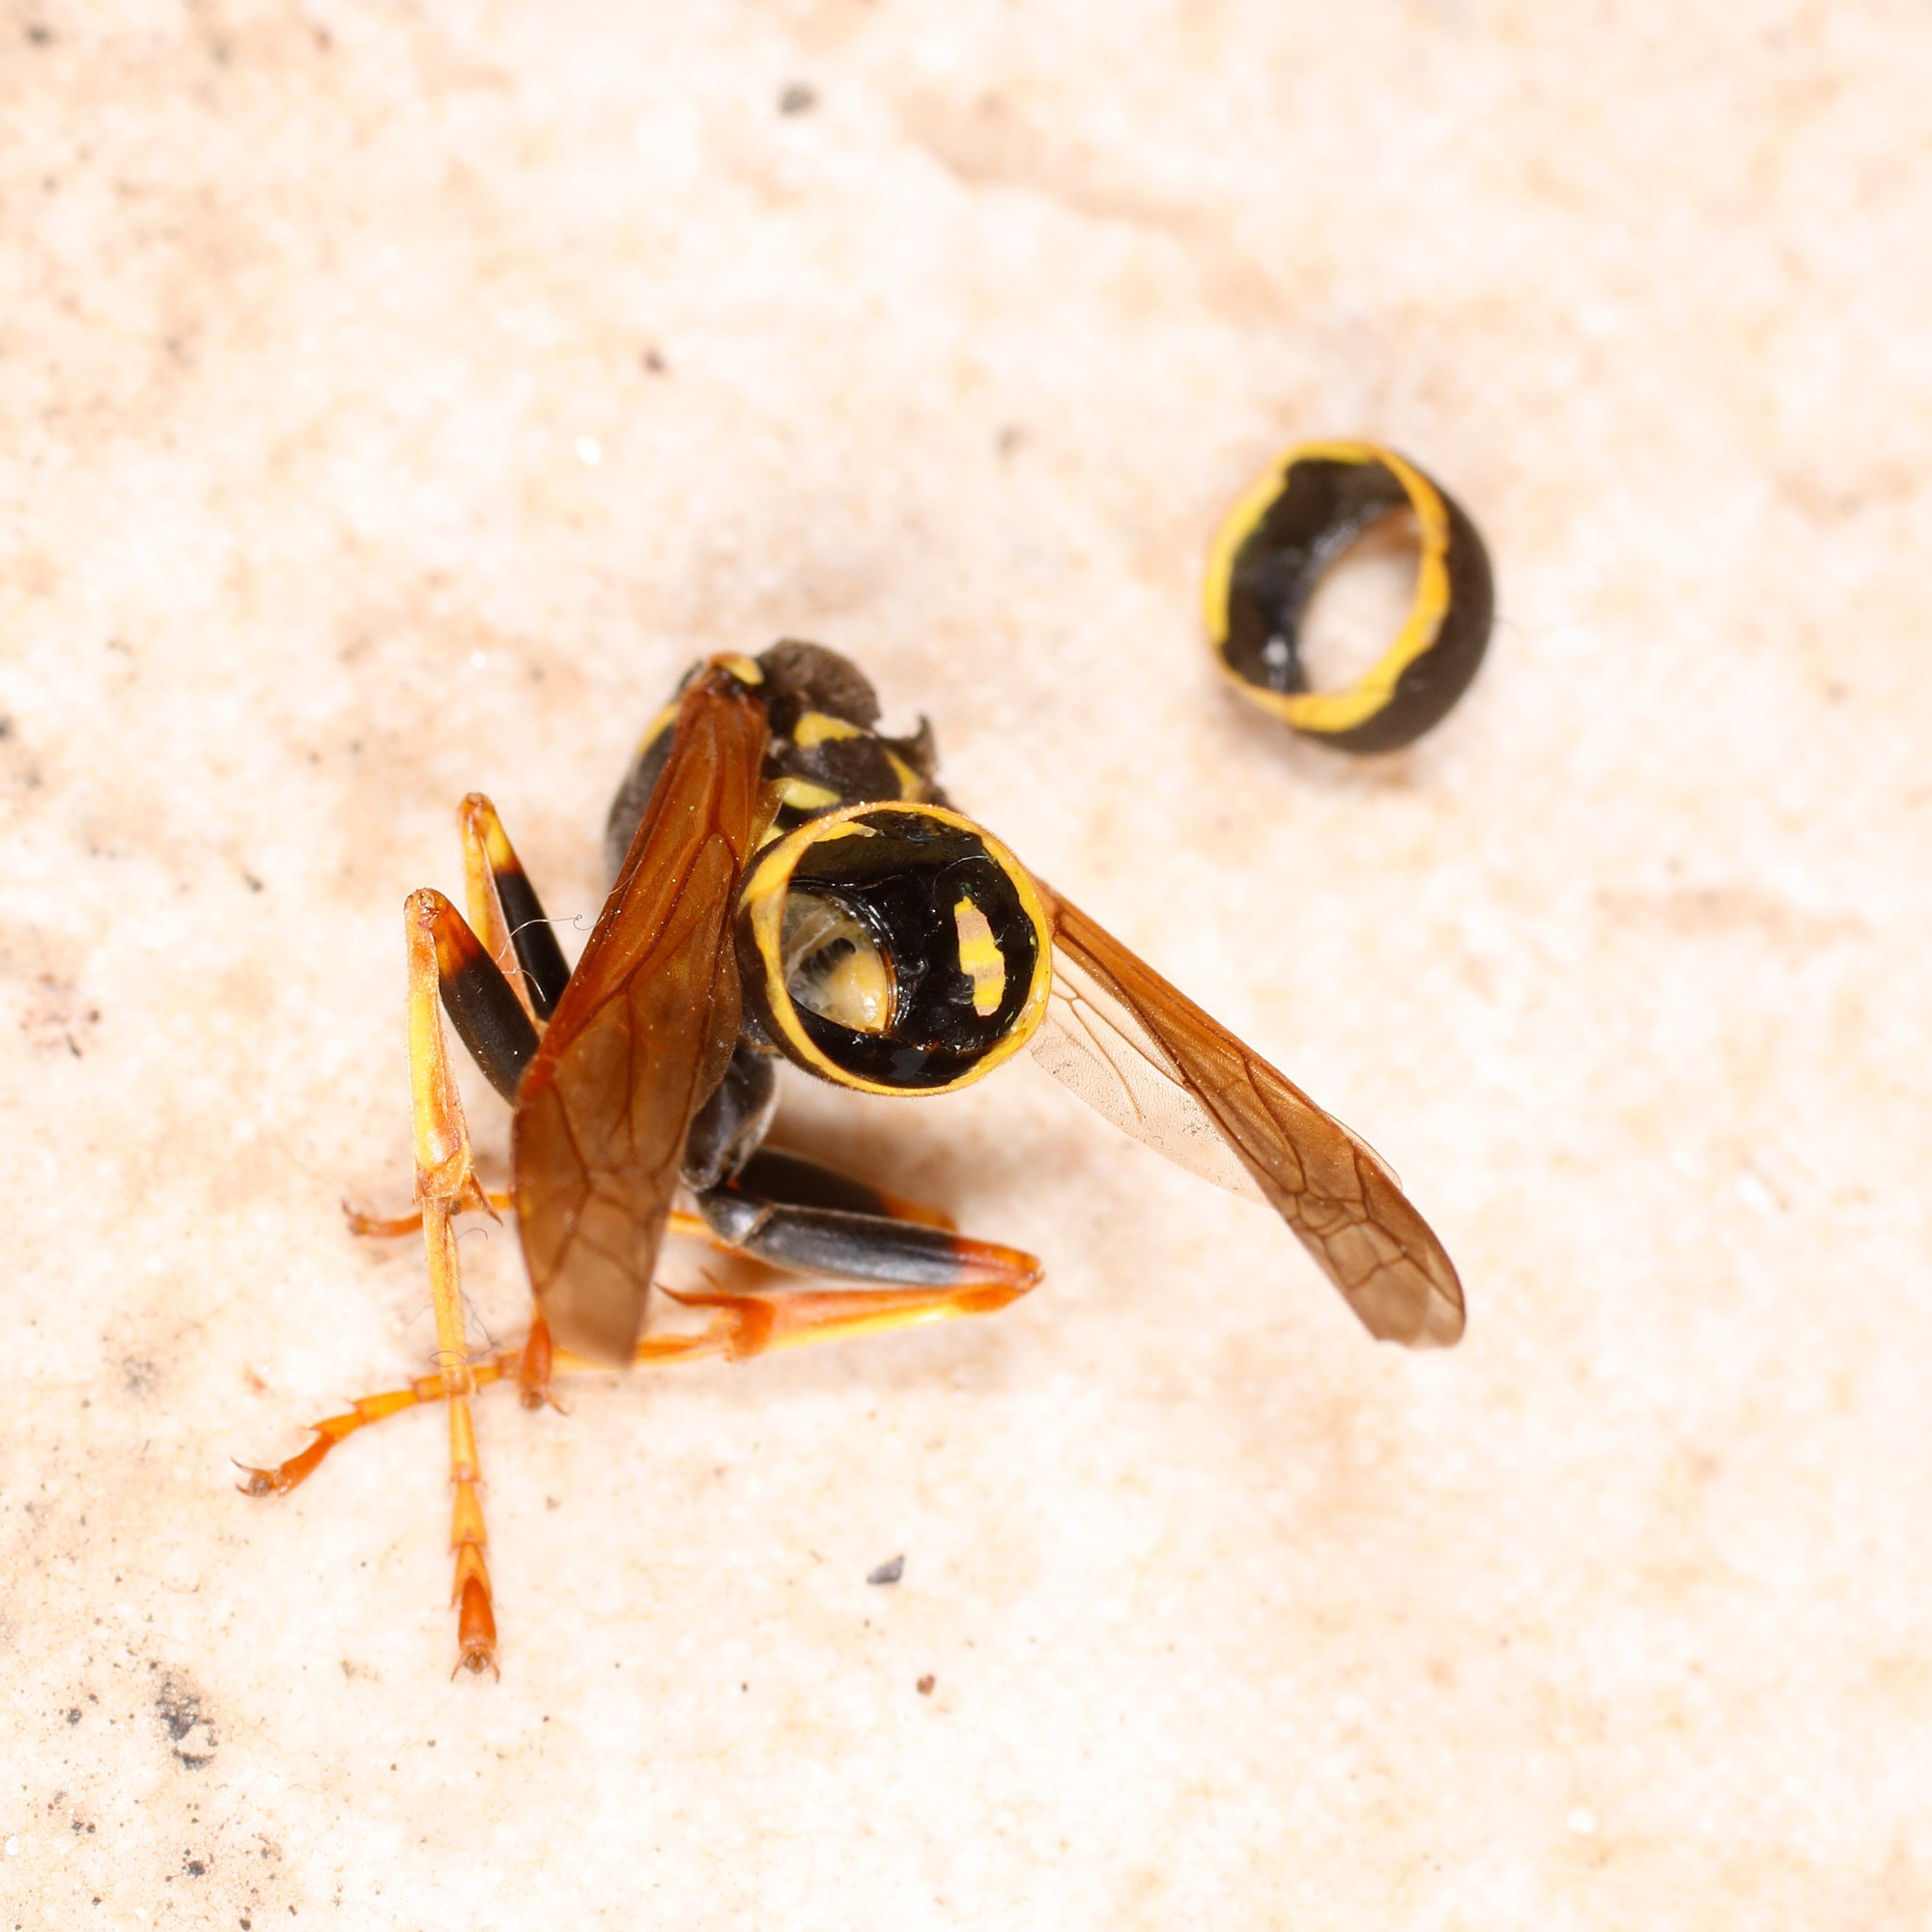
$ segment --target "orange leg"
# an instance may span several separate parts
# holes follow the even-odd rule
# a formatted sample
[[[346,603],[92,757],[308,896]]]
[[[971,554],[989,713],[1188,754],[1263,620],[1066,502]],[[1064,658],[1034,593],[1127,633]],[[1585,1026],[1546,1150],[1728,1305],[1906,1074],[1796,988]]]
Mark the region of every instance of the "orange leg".
[[[389,1218],[367,1215],[344,1202],[343,1208],[352,1235],[368,1237],[396,1237],[419,1232],[424,1223],[421,1209]],[[732,1245],[715,1235],[700,1216],[674,1210],[668,1216],[667,1231],[672,1235],[700,1240],[720,1252],[736,1253]],[[514,1209],[514,1196],[509,1190],[483,1189],[462,1206],[482,1206],[497,1216]]]
[[[424,1397],[432,1386],[447,1404],[452,1501],[451,1544],[455,1556],[452,1601],[459,1606],[459,1668],[497,1670],[495,1623],[486,1556],[487,1535],[479,1492],[480,1469],[469,1399],[479,1381],[464,1342],[459,1264],[452,1216],[466,1205],[488,1205],[473,1172],[471,1150],[439,1009],[440,949],[456,959],[476,952],[476,942],[452,906],[438,894],[425,889],[406,901],[409,1039],[416,1185],[438,1339],[438,1373],[410,1390],[408,1402],[379,1397],[322,1426],[311,1449],[274,1471],[249,1470],[243,1487],[250,1494],[276,1493],[298,1483],[342,1435]]]
[[[396,1216],[384,1217],[366,1214],[344,1200],[342,1206],[351,1235],[363,1237],[393,1238],[420,1232],[423,1225],[423,1213],[420,1208]],[[479,1189],[481,1206],[497,1217],[513,1208],[513,1197],[508,1190]],[[473,1198],[466,1205],[473,1207],[480,1204]]]
[[[639,1342],[634,1359],[639,1366],[718,1355],[736,1362],[780,1350],[842,1340],[937,1321],[996,1313],[1029,1292],[1040,1280],[1041,1267],[1034,1258],[1014,1249],[955,1237],[952,1245],[963,1270],[960,1280],[942,1286],[782,1291],[769,1293],[663,1291],[679,1305],[715,1311],[704,1331],[693,1336],[646,1336]]]
[[[463,1334],[460,1271],[452,1216],[463,1204],[482,1199],[439,1008],[439,936],[468,939],[459,917],[438,894],[418,891],[406,903],[409,1035],[416,1182],[438,1340],[439,1380],[448,1410],[450,1477],[452,1488],[451,1546],[455,1553],[452,1600],[459,1607],[459,1663],[473,1673],[497,1666],[495,1623],[486,1557],[487,1534],[478,1488],[481,1476],[469,1398],[476,1386]]]
[[[714,1311],[704,1330],[693,1335],[646,1335],[637,1346],[633,1364],[645,1367],[716,1356],[736,1362],[778,1350],[829,1342],[941,1320],[995,1313],[1031,1290],[1041,1276],[1034,1257],[994,1244],[956,1239],[962,1278],[950,1285],[910,1288],[799,1290],[753,1293],[663,1292],[680,1305]],[[258,1496],[285,1493],[308,1478],[337,1444],[363,1428],[446,1394],[443,1375],[419,1377],[404,1387],[359,1399],[346,1412],[312,1425],[316,1439],[298,1455],[270,1469],[244,1466],[243,1492]],[[552,1374],[609,1370],[554,1349],[539,1317],[525,1344],[497,1351],[468,1365],[473,1389],[513,1379],[531,1407],[546,1400]]]

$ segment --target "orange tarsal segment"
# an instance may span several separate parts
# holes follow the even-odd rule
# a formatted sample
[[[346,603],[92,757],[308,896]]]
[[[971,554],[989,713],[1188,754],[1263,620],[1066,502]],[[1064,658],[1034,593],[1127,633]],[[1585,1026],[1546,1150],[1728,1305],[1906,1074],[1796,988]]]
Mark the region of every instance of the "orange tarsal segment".
[[[768,733],[763,704],[734,675],[714,666],[683,695],[671,753],[614,888],[522,1082],[512,1131],[516,1206],[530,1281],[560,1347],[612,1365],[629,1359],[639,1332],[693,1114],[721,1078],[739,1033],[739,988],[729,917],[740,875],[762,824],[760,770]]]
[[[239,1464],[244,1479],[239,1486],[249,1496],[284,1495],[306,1480],[338,1443],[358,1431],[416,1406],[432,1404],[444,1399],[443,1378],[440,1371],[417,1378],[405,1387],[357,1399],[346,1412],[310,1425],[317,1439],[294,1457],[271,1468]],[[505,1378],[515,1378],[525,1351],[521,1345],[470,1362],[469,1371],[472,1388],[479,1389]]]

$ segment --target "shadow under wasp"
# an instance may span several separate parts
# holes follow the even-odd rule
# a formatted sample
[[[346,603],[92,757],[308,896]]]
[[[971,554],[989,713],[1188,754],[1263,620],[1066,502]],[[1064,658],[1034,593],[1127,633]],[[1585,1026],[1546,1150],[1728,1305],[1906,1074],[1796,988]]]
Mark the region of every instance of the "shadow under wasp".
[[[1414,1346],[1452,1345],[1463,1330],[1463,1296],[1449,1258],[1375,1151],[944,800],[929,725],[903,739],[881,735],[873,688],[848,661],[818,645],[785,640],[755,658],[719,657],[693,671],[650,729],[612,808],[606,841],[614,883],[577,967],[569,969],[493,807],[475,794],[461,809],[469,918],[428,888],[406,901],[410,1065],[419,1216],[355,1221],[358,1232],[425,1236],[440,1368],[316,1425],[314,1442],[279,1466],[244,1470],[248,1494],[286,1493],[354,1431],[419,1403],[445,1401],[449,1413],[459,1668],[497,1668],[497,1641],[469,1395],[513,1378],[527,1406],[544,1405],[560,1369],[753,1355],[929,1321],[995,1312],[1035,1287],[1042,1270],[1032,1255],[960,1235],[944,1215],[763,1144],[776,1108],[778,1060],[867,1094],[942,1094],[981,1077],[1024,1047],[1114,1123],[1200,1176],[1274,1207],[1376,1337]],[[474,1361],[465,1350],[453,1215],[470,1207],[513,1212],[536,1301],[527,1340]],[[791,1274],[839,1278],[848,1285],[663,1293],[705,1318],[696,1333],[646,1332],[655,1265],[666,1232],[692,1235]],[[512,1188],[492,1196],[477,1181],[438,1001],[461,1040],[512,1108]]]

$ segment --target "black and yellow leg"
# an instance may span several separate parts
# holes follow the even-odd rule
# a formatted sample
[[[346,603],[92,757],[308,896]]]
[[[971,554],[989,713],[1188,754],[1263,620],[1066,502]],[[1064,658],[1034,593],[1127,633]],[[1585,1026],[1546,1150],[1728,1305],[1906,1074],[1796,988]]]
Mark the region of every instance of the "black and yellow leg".
[[[470,923],[489,953],[506,972],[512,955],[518,966],[515,990],[534,1018],[547,1021],[560,997],[570,974],[553,928],[489,798],[474,792],[465,798],[459,810],[466,876],[466,895]]]
[[[1397,749],[1418,738],[1451,710],[1482,661],[1492,626],[1494,585],[1480,532],[1447,492],[1395,451],[1367,441],[1344,440],[1300,444],[1279,459],[1238,498],[1213,540],[1204,592],[1209,640],[1221,668],[1241,694],[1301,732],[1350,752],[1372,753]],[[1410,609],[1395,639],[1368,672],[1342,691],[1310,691],[1301,652],[1301,622],[1318,583],[1332,564],[1370,528],[1405,509],[1413,512],[1421,547]]]
[[[429,894],[440,996],[453,1026],[497,1090],[512,1100],[524,1066],[536,1048],[538,1025],[553,1011],[569,975],[553,931],[491,802],[481,794],[469,794],[459,808],[469,917],[468,924],[440,895]],[[413,1233],[423,1224],[420,1211],[395,1216],[371,1216],[344,1202],[344,1211],[353,1235],[388,1237]],[[468,1202],[498,1215],[512,1207],[508,1190],[478,1190]],[[514,976],[504,970],[513,958],[518,968]]]
[[[412,934],[419,928],[430,951],[442,1008],[466,1048],[499,1094],[513,1102],[525,1067],[539,1045],[536,1027],[511,984],[456,908],[435,889],[422,889],[410,900]]]

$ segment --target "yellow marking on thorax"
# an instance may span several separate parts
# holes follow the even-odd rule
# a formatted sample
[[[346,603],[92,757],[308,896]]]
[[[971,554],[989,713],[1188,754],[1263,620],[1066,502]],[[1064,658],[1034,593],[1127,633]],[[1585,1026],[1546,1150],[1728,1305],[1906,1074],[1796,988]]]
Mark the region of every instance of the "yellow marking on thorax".
[[[961,971],[973,986],[973,1007],[977,1015],[985,1018],[997,1010],[1004,997],[1007,974],[1005,958],[985,916],[969,897],[961,896],[952,908],[958,936],[958,956]]]
[[[886,755],[900,785],[900,800],[915,802],[924,802],[927,782],[896,754],[888,750]]]
[[[791,735],[794,743],[802,750],[810,750],[825,742],[845,739],[865,735],[864,727],[829,714],[813,710],[803,713]]]
[[[802,811],[822,811],[837,808],[843,802],[839,794],[830,788],[794,777],[785,780],[780,788],[782,806]]]

